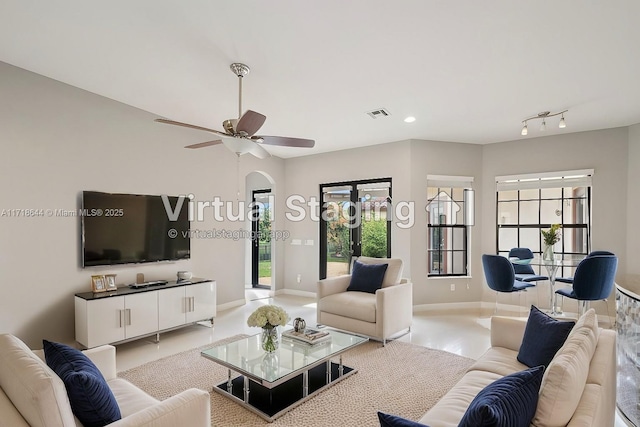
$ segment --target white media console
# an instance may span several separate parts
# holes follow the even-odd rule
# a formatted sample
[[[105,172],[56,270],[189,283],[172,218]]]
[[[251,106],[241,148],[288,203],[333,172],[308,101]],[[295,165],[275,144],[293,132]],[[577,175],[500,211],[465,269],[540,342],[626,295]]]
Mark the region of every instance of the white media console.
[[[101,345],[119,343],[155,334],[158,341],[159,333],[210,319],[212,325],[216,312],[216,282],[212,280],[192,278],[189,282],[169,282],[161,285],[138,288],[123,287],[114,292],[96,293],[88,292],[75,294],[75,333],[77,342],[88,349]]]

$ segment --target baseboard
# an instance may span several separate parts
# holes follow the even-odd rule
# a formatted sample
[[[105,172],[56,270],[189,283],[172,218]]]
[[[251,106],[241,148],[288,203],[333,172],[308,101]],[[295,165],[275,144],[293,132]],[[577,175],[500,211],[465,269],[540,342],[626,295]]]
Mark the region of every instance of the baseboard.
[[[241,300],[237,300],[222,304],[218,305],[217,306],[217,311],[222,311],[241,306],[245,305],[246,303],[245,299],[239,299]]]
[[[424,312],[437,312],[460,311],[471,311],[469,312],[481,310],[481,302],[461,302],[457,303],[439,303],[429,304],[413,305],[413,313]]]
[[[313,298],[315,299],[317,295],[316,294],[315,292],[305,291],[290,289],[282,289],[275,291],[275,295],[293,295],[297,296]]]

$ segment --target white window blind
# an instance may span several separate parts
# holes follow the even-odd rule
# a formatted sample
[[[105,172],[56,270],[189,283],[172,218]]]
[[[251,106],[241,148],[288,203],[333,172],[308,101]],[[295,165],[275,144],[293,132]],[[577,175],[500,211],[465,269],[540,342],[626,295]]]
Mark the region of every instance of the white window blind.
[[[586,169],[582,170],[563,171],[516,175],[502,176],[495,177],[497,191],[519,190],[532,189],[552,188],[573,187],[590,187],[592,184],[593,169]]]

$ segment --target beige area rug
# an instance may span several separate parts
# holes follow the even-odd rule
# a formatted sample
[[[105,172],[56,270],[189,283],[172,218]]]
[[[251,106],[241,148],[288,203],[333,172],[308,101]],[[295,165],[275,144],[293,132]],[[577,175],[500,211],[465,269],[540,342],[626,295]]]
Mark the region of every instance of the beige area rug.
[[[358,369],[357,373],[331,387],[293,409],[272,423],[268,423],[255,414],[217,393],[211,391],[213,386],[227,379],[227,369],[199,355],[202,349],[210,348],[212,344],[164,358],[118,374],[161,401],[190,387],[200,388],[211,393],[212,426],[302,426],[307,427],[378,426],[377,411],[390,413],[417,421],[429,409],[458,381],[474,361],[448,352],[426,348],[397,341],[388,342],[385,348],[378,342],[372,341],[359,346],[343,354],[343,364]],[[242,336],[234,336],[217,343],[229,342],[243,337]]]

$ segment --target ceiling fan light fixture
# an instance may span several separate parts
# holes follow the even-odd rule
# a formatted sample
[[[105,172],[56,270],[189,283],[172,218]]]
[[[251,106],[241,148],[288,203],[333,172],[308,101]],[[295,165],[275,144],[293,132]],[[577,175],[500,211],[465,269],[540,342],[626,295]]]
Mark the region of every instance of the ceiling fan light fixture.
[[[258,158],[263,159],[269,157],[270,153],[259,144],[278,146],[312,148],[315,144],[314,140],[299,138],[275,136],[261,136],[253,135],[262,127],[267,117],[252,110],[246,110],[243,114],[242,103],[242,79],[251,71],[247,65],[240,63],[234,63],[229,66],[231,70],[238,78],[238,118],[224,120],[222,124],[224,131],[217,130],[181,122],[165,119],[155,119],[156,122],[184,127],[209,132],[218,136],[220,140],[190,145],[186,148],[201,148],[222,143],[231,151],[239,156],[248,153]]]

